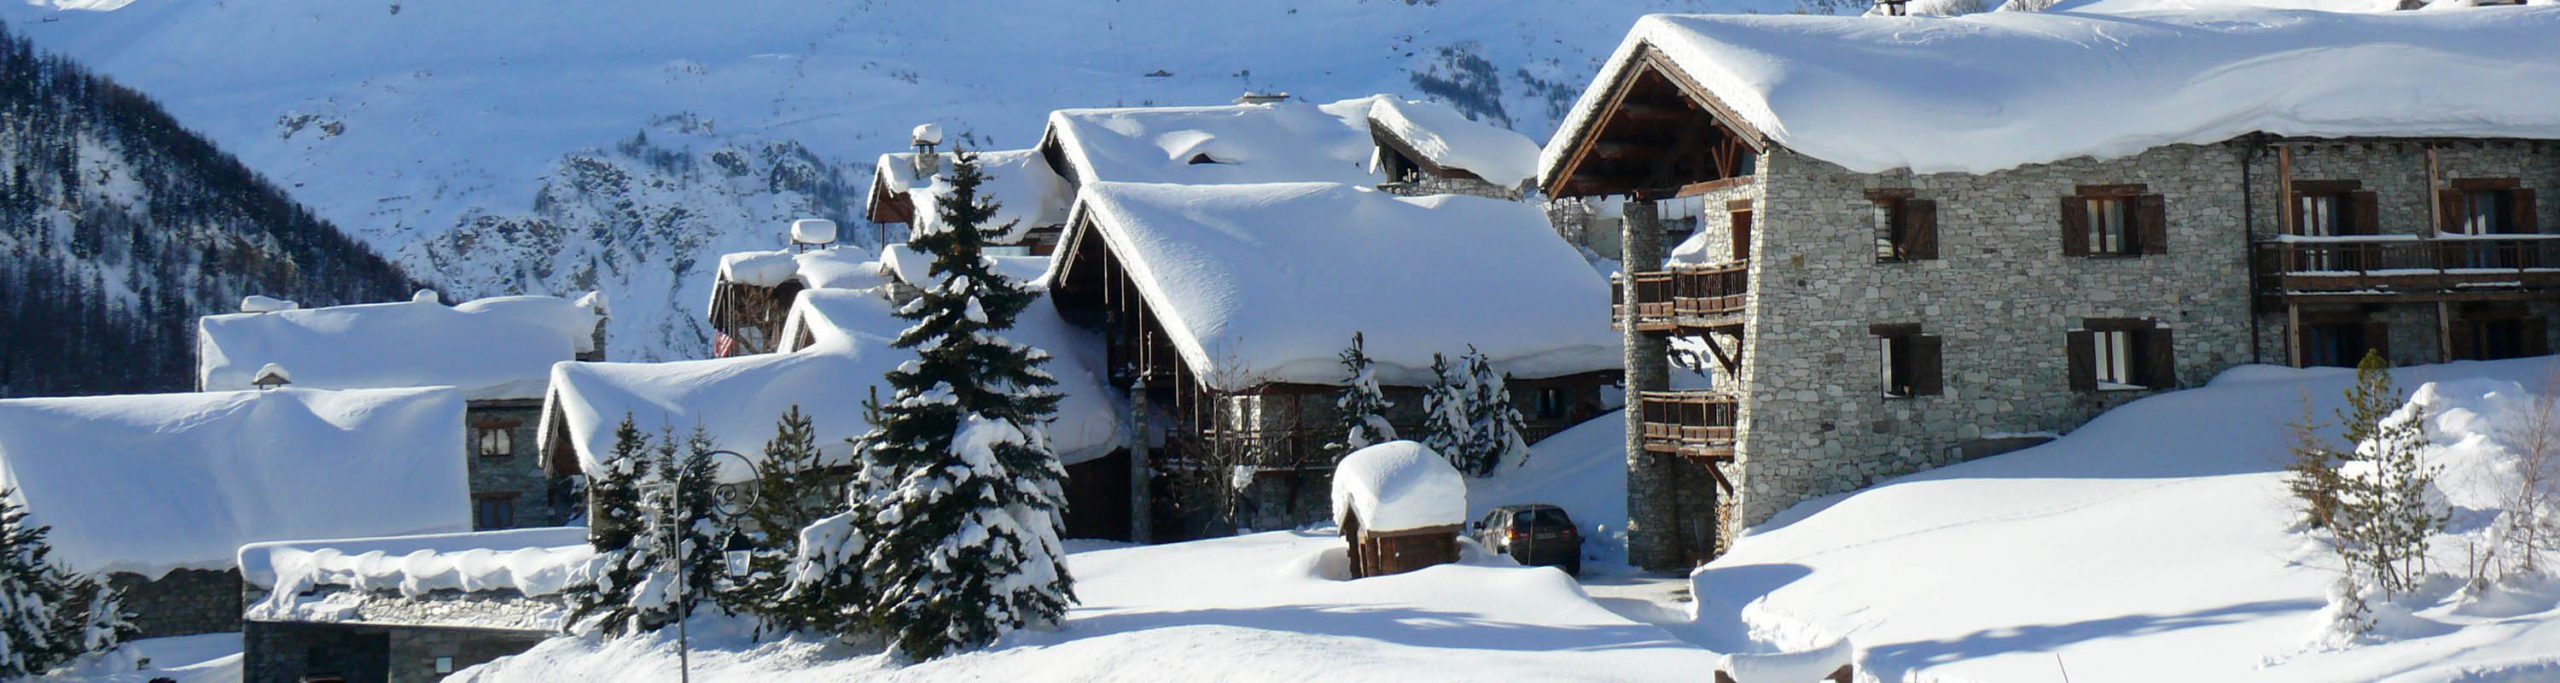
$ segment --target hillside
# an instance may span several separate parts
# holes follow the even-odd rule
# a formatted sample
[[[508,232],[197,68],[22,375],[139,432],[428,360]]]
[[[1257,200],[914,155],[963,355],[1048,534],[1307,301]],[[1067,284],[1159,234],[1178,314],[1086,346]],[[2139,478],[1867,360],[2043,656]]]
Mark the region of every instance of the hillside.
[[[147,96],[89,71],[68,58],[44,54],[10,28],[0,27],[0,397],[192,390],[193,324],[197,315],[229,311],[247,294],[269,294],[313,304],[384,300],[405,296],[413,285],[400,269],[335,229],[208,141],[175,121]]]
[[[783,220],[816,214],[847,224],[846,235],[873,241],[855,215],[875,156],[905,148],[911,127],[932,120],[973,146],[1031,146],[1049,109],[1116,105],[1225,103],[1245,90],[1278,90],[1321,101],[1380,92],[1433,97],[1542,140],[1638,14],[1660,11],[1792,12],[1799,0],[1648,0],[1637,2],[1450,3],[1379,0],[912,2],[589,0],[518,5],[392,0],[266,0],[251,2],[63,0],[0,4],[0,18],[17,22],[44,47],[63,51],[145,91],[339,225],[460,297],[605,289],[616,300],[615,354],[636,360],[705,356],[709,346],[701,317],[716,253],[777,246]]]

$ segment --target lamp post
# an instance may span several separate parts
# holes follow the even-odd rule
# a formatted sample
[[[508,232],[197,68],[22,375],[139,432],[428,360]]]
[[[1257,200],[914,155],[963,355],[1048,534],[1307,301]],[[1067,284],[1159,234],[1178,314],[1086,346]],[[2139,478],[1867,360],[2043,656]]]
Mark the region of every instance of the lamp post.
[[[686,587],[681,533],[667,535],[668,542],[667,555],[676,598],[680,678],[685,683],[690,681],[688,621],[692,602]],[[652,492],[663,492],[664,508],[652,508],[649,512],[663,523],[670,523],[679,528],[689,526],[692,520],[683,518],[679,505],[688,482],[685,476],[686,468],[679,464],[671,468],[674,473],[672,480],[651,485]],[[764,471],[758,463],[737,451],[715,450],[705,453],[706,457],[716,458],[723,456],[734,458],[755,474],[758,481],[764,479]],[[744,551],[727,547],[728,542],[724,541],[724,562],[732,577],[742,573]],[[743,512],[744,506],[733,507],[715,504],[709,513],[724,519],[735,519]],[[749,506],[762,495],[759,487],[749,487]]]

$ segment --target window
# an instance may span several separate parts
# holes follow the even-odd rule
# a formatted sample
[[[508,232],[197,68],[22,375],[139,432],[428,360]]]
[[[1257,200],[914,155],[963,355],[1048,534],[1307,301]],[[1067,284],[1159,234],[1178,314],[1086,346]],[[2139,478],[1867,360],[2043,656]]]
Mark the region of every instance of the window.
[[[2176,387],[2172,332],[2151,321],[2124,319],[2085,319],[2082,328],[2067,333],[2067,358],[2071,388],[2081,391],[2106,391]]]
[[[2077,257],[2098,256],[2126,256],[2166,253],[2165,202],[2161,195],[2147,194],[2143,185],[2110,185],[2106,186],[2081,186],[2077,194],[2062,198],[2060,207],[2064,255]]]
[[[1894,398],[1943,394],[1942,347],[1940,338],[1922,334],[1918,324],[1887,324],[1871,326],[1871,332],[1878,337],[1880,388],[1884,396]]]
[[[1869,190],[1867,195],[1872,204],[1870,218],[1879,262],[1904,262],[1937,258],[1934,201],[1912,198],[1912,190],[1900,188]]]
[[[502,494],[483,494],[474,496],[474,524],[476,530],[512,529],[515,525],[515,494],[510,493]]]
[[[2494,360],[2544,355],[2549,353],[2549,322],[2521,305],[2466,304],[2450,327],[2451,355],[2456,360]]]
[[[2308,313],[2304,315],[2301,345],[2301,365],[2308,367],[2356,367],[2370,350],[2388,356],[2388,327],[2385,323],[2367,321],[2361,313],[2344,312],[2316,316]]]
[[[2463,193],[2463,201],[2459,209],[2462,215],[2462,234],[2477,235],[2508,234],[2514,232],[2515,215],[2511,190],[2474,190]]]
[[[2346,223],[2343,215],[2347,202],[2345,194],[2336,193],[2305,193],[2298,196],[2296,234],[2307,236],[2334,236],[2346,234]]]
[[[1553,388],[1542,388],[1537,390],[1535,402],[1535,415],[1536,419],[1555,420],[1565,418],[1568,411],[1568,406],[1561,389]]]
[[[488,458],[501,458],[513,455],[513,424],[489,424],[474,427],[475,452],[481,457]]]
[[[434,672],[440,674],[450,674],[454,672],[454,658],[450,656],[439,656],[434,658]]]

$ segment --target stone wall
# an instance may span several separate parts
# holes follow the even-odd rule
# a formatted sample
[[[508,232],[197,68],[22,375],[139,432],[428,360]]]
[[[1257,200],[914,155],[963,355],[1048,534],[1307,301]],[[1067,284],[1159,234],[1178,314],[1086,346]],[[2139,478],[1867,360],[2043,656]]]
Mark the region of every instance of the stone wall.
[[[2181,385],[2192,386],[2249,357],[2250,300],[2241,222],[2240,151],[2232,146],[2177,145],[2113,161],[2072,160],[1987,174],[1858,173],[1781,149],[1767,155],[1751,280],[1751,306],[1741,378],[1740,499],[1733,523],[1752,525],[1797,502],[1994,451],[2018,435],[2069,431],[2099,412],[2156,391],[2079,392],[2069,389],[2065,335],[2088,318],[2149,318],[2174,331],[2176,370]],[[2166,197],[2167,254],[2116,258],[2064,257],[2058,203],[2082,184],[2134,184]],[[1878,383],[1880,355],[1870,324],[1915,323],[1944,342],[1944,394],[1887,398]],[[1876,260],[1869,189],[1906,188],[1938,204],[1939,259],[1888,263]]]
[[[468,464],[470,492],[475,496],[512,494],[514,498],[514,522],[509,528],[547,527],[565,524],[577,511],[563,491],[555,491],[552,480],[544,471],[538,440],[541,401],[472,401],[466,412],[467,437],[463,455]],[[512,437],[512,455],[485,457],[479,454],[479,430],[490,425],[507,425]],[[474,500],[475,525],[477,504]]]
[[[345,623],[318,623],[249,621],[244,634],[243,682],[249,683],[292,683],[314,675],[334,675],[352,683],[420,683],[443,680],[447,673],[526,651],[550,635],[546,632],[485,629]]]
[[[241,627],[242,581],[240,571],[232,568],[224,570],[177,569],[155,580],[138,574],[119,572],[108,574],[109,585],[122,592],[124,607],[145,638],[152,638],[239,631]]]

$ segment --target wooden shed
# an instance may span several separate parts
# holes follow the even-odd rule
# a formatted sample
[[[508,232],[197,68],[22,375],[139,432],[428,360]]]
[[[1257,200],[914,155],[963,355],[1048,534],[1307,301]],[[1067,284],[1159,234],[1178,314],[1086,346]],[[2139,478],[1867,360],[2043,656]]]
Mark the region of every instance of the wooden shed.
[[[1466,487],[1464,476],[1439,454],[1413,441],[1397,441],[1363,448],[1346,456],[1337,468],[1332,491],[1334,514],[1347,545],[1353,579],[1400,573],[1459,560],[1458,538],[1464,523]]]

